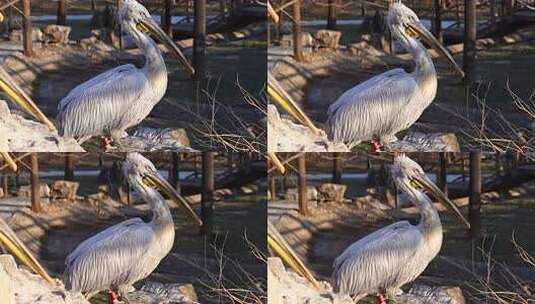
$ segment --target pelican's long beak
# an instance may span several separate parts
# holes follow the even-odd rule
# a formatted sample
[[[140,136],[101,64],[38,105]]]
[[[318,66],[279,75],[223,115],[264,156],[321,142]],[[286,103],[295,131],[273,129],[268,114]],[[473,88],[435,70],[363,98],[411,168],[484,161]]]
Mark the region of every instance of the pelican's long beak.
[[[284,239],[273,225],[268,221],[268,227],[267,240],[269,248],[297,273],[306,278],[316,289],[321,289],[320,285],[314,277],[313,275],[299,258],[296,253],[292,250]]]
[[[0,88],[16,103],[22,108],[33,116],[39,121],[45,124],[51,131],[55,131],[57,129],[52,122],[48,119],[31,99],[16,83],[3,68],[0,67]]]
[[[268,72],[268,79],[267,92],[270,97],[276,102],[289,114],[299,122],[304,125],[310,128],[315,134],[320,135],[321,131],[316,127],[309,118],[299,107],[295,102],[282,88],[279,84],[277,80]]]
[[[56,285],[54,281],[48,274],[44,268],[31,253],[23,243],[19,239],[13,231],[1,217],[0,219],[0,243],[4,245],[9,252],[19,259],[22,263],[28,267],[34,272],[38,274],[48,283],[52,285]]]
[[[462,79],[465,77],[464,72],[455,61],[450,53],[443,44],[440,43],[422,24],[418,23],[411,23],[407,28],[408,33],[411,35],[418,35],[432,47],[440,54],[445,57]]]
[[[143,32],[148,32],[154,34],[158,40],[164,44],[178,59],[185,67],[188,73],[192,75],[196,72],[188,60],[179,48],[173,41],[158,25],[153,19],[147,19],[142,21],[137,24],[137,28]]]
[[[11,157],[8,152],[0,152],[0,154],[4,159],[4,161],[8,164],[9,168],[13,171],[17,171],[18,167],[16,163]]]
[[[187,215],[199,226],[203,225],[202,221],[196,213],[191,207],[184,197],[177,193],[175,189],[162,177],[159,174],[156,173],[152,174],[148,174],[144,176],[144,182],[149,186],[155,186],[170,198],[178,203],[187,211]]]
[[[455,204],[427,177],[427,176],[423,175],[415,178],[412,180],[419,186],[425,189],[441,203],[454,213],[461,223],[467,227],[467,229],[470,229],[470,224],[462,214]]]

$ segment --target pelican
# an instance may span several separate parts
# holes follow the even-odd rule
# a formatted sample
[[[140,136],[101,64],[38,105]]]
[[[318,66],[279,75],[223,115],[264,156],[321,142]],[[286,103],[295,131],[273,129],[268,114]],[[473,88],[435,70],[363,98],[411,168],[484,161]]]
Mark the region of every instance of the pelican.
[[[340,255],[334,261],[331,281],[335,292],[340,294],[353,296],[357,301],[368,294],[379,293],[380,304],[385,304],[384,293],[389,297],[393,297],[403,285],[416,279],[439,252],[441,248],[443,236],[441,222],[438,213],[430,199],[422,190],[426,190],[453,211],[465,226],[469,228],[469,224],[455,205],[446,196],[425,174],[421,167],[416,162],[401,154],[395,158],[391,169],[391,173],[397,187],[407,195],[420,211],[420,221],[417,225],[413,225],[406,221],[397,222],[374,232],[352,244]]]
[[[121,297],[126,299],[126,293],[134,283],[146,277],[157,267],[160,262],[172,249],[175,235],[173,218],[164,198],[152,187],[156,187],[179,203],[186,209],[187,213],[199,226],[202,222],[186,201],[158,173],[154,165],[147,159],[137,153],[128,154],[123,165],[123,172],[132,188],[139,193],[144,200],[150,204],[152,211],[152,218],[150,222],[145,222],[140,218],[133,218],[110,227],[84,241],[71,253],[67,257],[65,261],[64,283],[67,290],[84,293],[88,299],[100,291],[109,290],[110,299],[115,304],[117,297],[114,291],[116,289]]]
[[[151,111],[164,95],[167,89],[168,77],[164,60],[157,44],[149,37],[149,33],[154,34],[156,38],[164,43],[186,68],[189,73],[193,74],[194,70],[182,52],[157,24],[144,6],[134,0],[121,0],[119,4],[118,17],[124,31],[131,36],[138,48],[145,52],[145,62],[142,68],[138,68],[132,64],[122,65],[101,74],[77,86],[65,97],[60,101],[56,118],[61,136],[74,137],[80,144],[93,136],[109,135],[113,141],[120,145],[120,139],[127,135],[126,129],[140,123]],[[103,142],[107,147],[108,141],[107,136]]]
[[[444,46],[424,27],[415,13],[399,1],[393,3],[387,13],[386,20],[393,37],[410,53],[415,65],[414,71],[409,73],[400,68],[387,71],[353,87],[344,93],[329,107],[326,125],[328,137],[332,141],[345,143],[351,148],[363,141],[371,141],[374,151],[380,150],[381,144],[396,141],[395,134],[408,128],[416,122],[426,108],[431,104],[435,97],[437,89],[437,76],[433,62],[427,50],[417,38],[421,38],[435,48],[437,52],[445,57],[463,79],[464,73]]]

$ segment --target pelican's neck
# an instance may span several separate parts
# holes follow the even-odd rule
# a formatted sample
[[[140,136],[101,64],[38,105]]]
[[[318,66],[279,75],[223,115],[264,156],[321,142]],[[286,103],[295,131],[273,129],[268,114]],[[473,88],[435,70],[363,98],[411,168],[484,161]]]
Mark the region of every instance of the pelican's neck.
[[[139,49],[145,53],[145,63],[142,69],[141,69],[155,90],[159,93],[163,90],[164,94],[167,87],[167,72],[165,62],[158,46],[153,39],[151,39],[148,35],[141,32],[135,28],[135,26],[125,22],[124,27],[125,31],[130,35]]]
[[[157,226],[164,226],[174,222],[173,221],[172,216],[169,208],[163,197],[155,190],[150,188],[145,191],[140,192],[144,200],[145,201],[150,204],[152,212],[152,216],[151,223]]]
[[[406,51],[408,51],[411,55],[415,64],[415,68],[412,73],[419,87],[425,95],[429,96],[429,103],[434,99],[437,87],[437,77],[435,68],[432,59],[423,44],[417,39],[407,36],[398,36],[397,39]]]
[[[420,212],[420,221],[419,226],[425,233],[430,234],[438,232],[441,234],[442,232],[442,228],[440,218],[438,213],[432,202],[427,195],[417,189],[414,193],[410,194],[412,202],[417,206]]]

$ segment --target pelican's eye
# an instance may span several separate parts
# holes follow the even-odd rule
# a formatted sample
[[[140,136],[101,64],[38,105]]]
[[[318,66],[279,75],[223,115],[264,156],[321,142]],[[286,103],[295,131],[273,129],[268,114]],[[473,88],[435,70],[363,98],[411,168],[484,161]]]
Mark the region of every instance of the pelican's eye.
[[[136,25],[136,28],[140,31],[144,33],[145,33],[149,32],[149,28],[142,22],[138,22]]]

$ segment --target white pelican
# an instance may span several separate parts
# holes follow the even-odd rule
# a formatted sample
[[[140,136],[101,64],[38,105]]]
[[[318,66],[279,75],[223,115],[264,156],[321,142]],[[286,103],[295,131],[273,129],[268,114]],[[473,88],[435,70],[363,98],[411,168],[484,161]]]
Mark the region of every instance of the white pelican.
[[[393,298],[401,286],[416,279],[439,252],[441,248],[443,236],[441,222],[438,213],[430,199],[422,190],[426,190],[453,211],[465,226],[469,228],[469,224],[458,209],[426,175],[418,164],[404,155],[395,157],[394,163],[391,169],[392,176],[398,188],[406,194],[420,211],[420,221],[418,225],[413,225],[406,221],[397,222],[374,232],[352,244],[340,255],[336,259],[333,264],[332,283],[334,291],[338,293],[353,296],[357,301],[368,294],[378,293],[381,304],[385,304],[383,293]]]
[[[417,121],[423,112],[431,103],[435,97],[437,89],[437,74],[432,60],[426,49],[416,37],[420,37],[432,46],[449,61],[460,75],[464,78],[464,73],[454,60],[446,48],[423,26],[415,13],[399,1],[393,3],[387,13],[386,20],[393,37],[411,54],[415,65],[414,71],[409,73],[400,68],[390,70],[361,83],[345,92],[329,108],[326,126],[329,139],[338,142],[343,142],[353,147],[362,141],[372,141],[373,151],[378,151],[383,143],[388,143],[396,140],[395,134],[408,128]]]
[[[66,289],[85,294],[88,299],[100,291],[109,290],[111,301],[115,303],[117,299],[114,290],[118,291],[121,297],[127,299],[126,294],[134,283],[148,276],[173,247],[175,232],[173,219],[165,199],[152,187],[156,187],[182,205],[196,224],[202,225],[202,222],[189,205],[157,171],[153,164],[147,159],[137,153],[130,153],[123,164],[123,171],[132,188],[140,194],[146,202],[150,204],[152,211],[152,218],[150,222],[145,222],[140,218],[133,218],[110,227],[82,242],[66,259],[65,264],[64,281]]]
[[[132,64],[126,64],[107,71],[77,86],[65,97],[59,102],[57,120],[60,135],[75,138],[80,144],[93,136],[110,135],[113,141],[120,145],[120,139],[126,135],[126,129],[140,123],[151,111],[164,95],[167,89],[168,77],[164,60],[158,46],[148,35],[150,33],[163,42],[173,54],[177,56],[189,73],[193,74],[194,70],[180,50],[155,22],[145,7],[134,0],[121,0],[119,4],[118,17],[124,31],[131,36],[137,46],[145,52],[145,63],[143,67],[138,68]]]

